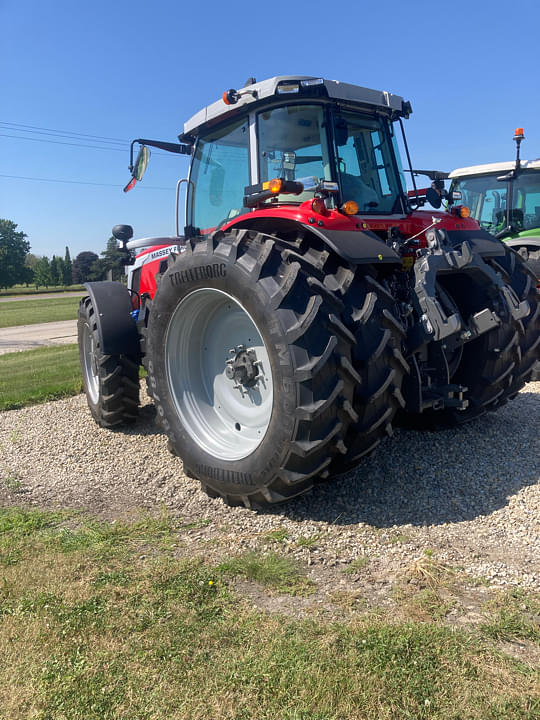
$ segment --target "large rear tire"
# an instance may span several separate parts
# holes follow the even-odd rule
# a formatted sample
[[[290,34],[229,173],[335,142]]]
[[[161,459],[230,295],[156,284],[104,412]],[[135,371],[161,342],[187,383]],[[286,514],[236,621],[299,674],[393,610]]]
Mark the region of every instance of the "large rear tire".
[[[84,388],[89,408],[94,419],[101,427],[110,428],[123,424],[133,423],[137,419],[139,402],[139,366],[136,359],[124,354],[114,355],[102,353],[96,319],[96,310],[90,297],[86,296],[81,300],[78,313],[78,334],[79,354]]]
[[[355,386],[354,404],[355,418],[345,438],[346,454],[337,458],[331,469],[337,473],[345,472],[357,466],[362,457],[370,453],[387,437],[392,435],[392,422],[398,410],[406,405],[401,390],[404,377],[410,369],[400,350],[406,332],[397,316],[395,300],[383,282],[377,281],[373,272],[367,267],[357,269],[352,283],[344,299],[346,303],[345,316],[347,324],[356,340],[353,350],[353,363],[359,379]]]
[[[402,424],[420,429],[438,430],[457,426],[476,419],[488,411],[496,409],[507,401],[515,372],[520,360],[519,341],[520,321],[513,318],[502,295],[494,290],[490,283],[480,282],[481,278],[472,274],[451,273],[440,278],[443,293],[465,319],[485,308],[495,311],[500,320],[499,325],[463,345],[452,343],[452,336],[440,343],[440,355],[444,352],[449,370],[449,380],[452,384],[467,388],[462,397],[469,402],[465,409],[446,407],[437,410],[427,409],[421,415],[405,414]]]
[[[506,398],[513,399],[526,382],[532,379],[534,371],[538,372],[538,368],[540,364],[540,295],[537,285],[537,278],[530,268],[519,254],[507,247],[504,258],[495,258],[490,261],[495,270],[499,271],[507,284],[511,286],[520,301],[526,300],[529,305],[529,312],[518,325],[518,334],[519,356],[510,384],[504,396]]]
[[[333,457],[347,451],[343,441],[354,414],[352,406],[356,374],[351,364],[353,337],[338,317],[343,306],[336,293],[309,272],[309,265],[295,259],[277,240],[263,234],[242,230],[216,234],[187,243],[186,253],[170,259],[168,268],[159,279],[156,294],[145,314],[143,328],[144,363],[148,373],[149,388],[157,408],[158,419],[169,438],[171,449],[182,458],[187,475],[197,478],[210,496],[220,496],[229,504],[260,506],[283,501],[309,490],[317,476],[328,476]]]

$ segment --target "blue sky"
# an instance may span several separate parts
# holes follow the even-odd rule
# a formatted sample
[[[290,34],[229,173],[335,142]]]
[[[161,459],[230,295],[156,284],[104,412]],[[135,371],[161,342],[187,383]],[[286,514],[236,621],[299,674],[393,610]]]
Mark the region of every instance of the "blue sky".
[[[250,75],[259,80],[284,73],[323,76],[392,92],[411,100],[414,112],[405,126],[414,166],[443,169],[514,158],[513,129],[523,125],[527,138],[522,147],[523,158],[540,157],[540,56],[538,45],[540,6],[531,0],[513,6],[499,0],[448,3],[399,1],[340,3],[300,0],[292,3],[216,2],[186,3],[181,0],[116,0],[75,3],[71,1],[0,0],[0,86],[0,216],[15,221],[27,234],[34,254],[63,254],[67,244],[73,257],[83,250],[103,251],[114,223],[133,224],[136,236],[173,234],[175,180],[186,175],[187,159],[154,151],[144,181],[126,195],[121,189],[128,180],[128,141],[139,136],[174,141],[185,120],[231,87],[241,86]]]

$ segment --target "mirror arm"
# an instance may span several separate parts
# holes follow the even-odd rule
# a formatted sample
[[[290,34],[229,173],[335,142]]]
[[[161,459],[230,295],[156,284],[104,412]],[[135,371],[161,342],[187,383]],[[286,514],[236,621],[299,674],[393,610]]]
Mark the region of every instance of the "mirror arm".
[[[192,151],[192,146],[187,144],[174,143],[140,138],[139,139],[133,140],[131,144],[130,155],[130,163],[133,164],[133,147],[135,143],[148,146],[153,147],[178,154],[190,155]]]
[[[172,143],[163,141],[159,141],[140,138],[132,141],[130,147],[130,160],[129,171],[133,172],[133,150],[135,143],[148,146],[153,147],[178,154],[190,155],[192,151],[192,146],[187,144]]]

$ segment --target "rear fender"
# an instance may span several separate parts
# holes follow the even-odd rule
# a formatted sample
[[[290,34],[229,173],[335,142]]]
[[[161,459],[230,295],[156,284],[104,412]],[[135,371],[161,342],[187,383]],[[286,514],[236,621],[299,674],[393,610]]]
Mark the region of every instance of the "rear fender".
[[[478,254],[483,257],[499,257],[504,256],[505,252],[504,243],[482,228],[478,228],[473,230],[469,229],[458,230],[446,229],[447,237],[450,244],[455,247],[467,242],[473,252]]]
[[[293,230],[309,233],[321,239],[334,252],[345,261],[356,264],[392,264],[401,266],[401,257],[374,233],[368,230],[359,231],[343,230],[336,230],[305,224],[301,222],[286,218],[266,217],[262,216],[252,219],[242,219],[236,224],[229,226],[233,228],[243,228],[255,230],[266,233],[270,235],[277,234],[281,231],[289,232]]]
[[[84,283],[94,308],[100,347],[103,353],[114,355],[124,354],[138,359],[140,355],[139,339],[135,319],[130,315],[133,310],[130,294],[125,286],[118,282],[103,281]]]

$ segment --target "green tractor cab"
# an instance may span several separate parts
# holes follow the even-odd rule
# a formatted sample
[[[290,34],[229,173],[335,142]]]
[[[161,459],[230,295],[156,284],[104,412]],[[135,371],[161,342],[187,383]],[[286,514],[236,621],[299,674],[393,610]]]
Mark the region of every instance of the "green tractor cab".
[[[472,217],[478,221],[481,227],[505,242],[509,246],[516,250],[526,261],[536,277],[540,279],[540,158],[532,161],[521,161],[519,157],[520,144],[524,137],[523,128],[518,128],[514,136],[517,146],[517,156],[515,161],[503,162],[472,166],[453,170],[449,175],[451,183],[449,196],[470,209]]]

